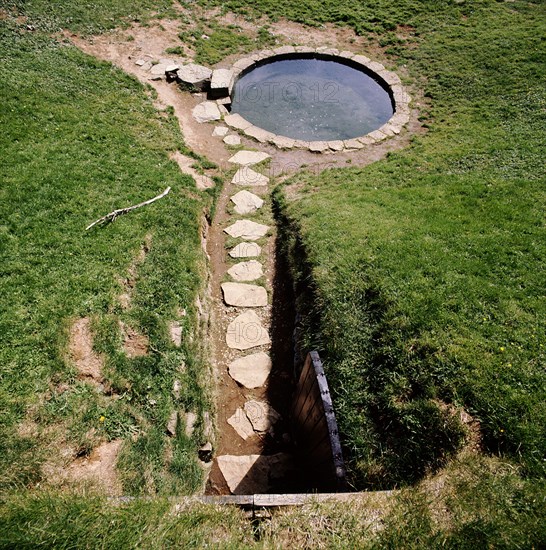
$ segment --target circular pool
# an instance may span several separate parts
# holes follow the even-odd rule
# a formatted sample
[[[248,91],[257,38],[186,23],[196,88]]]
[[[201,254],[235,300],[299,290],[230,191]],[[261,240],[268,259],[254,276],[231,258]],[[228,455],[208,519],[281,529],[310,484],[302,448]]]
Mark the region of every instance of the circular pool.
[[[238,114],[255,126],[277,135],[285,136],[296,140],[315,141],[346,140],[365,135],[383,126],[394,114],[393,102],[388,85],[377,76],[346,59],[321,58],[316,56],[297,57],[268,59],[254,65],[239,77],[233,88],[231,112]]]

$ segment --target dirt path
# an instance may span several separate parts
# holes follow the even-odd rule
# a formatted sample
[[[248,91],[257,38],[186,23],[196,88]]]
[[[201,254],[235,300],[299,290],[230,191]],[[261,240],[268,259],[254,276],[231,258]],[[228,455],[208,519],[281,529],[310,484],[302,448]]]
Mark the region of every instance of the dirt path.
[[[294,313],[290,282],[286,278],[287,271],[277,254],[274,222],[270,212],[269,193],[274,178],[295,172],[305,165],[314,172],[333,167],[366,165],[382,158],[389,152],[406,146],[413,132],[420,130],[414,115],[408,131],[392,139],[351,152],[317,154],[302,150],[282,151],[269,144],[260,144],[241,135],[242,146],[268,154],[268,165],[257,163],[258,168],[245,160],[230,162],[233,152],[226,147],[221,136],[213,134],[214,128],[223,124],[198,123],[192,115],[192,109],[204,99],[203,94],[184,93],[175,84],[149,74],[151,63],[166,59],[165,48],[179,45],[180,21],[163,20],[146,27],[134,25],[127,30],[86,39],[73,35],[66,35],[71,42],[88,54],[110,62],[154,88],[157,93],[156,105],[160,109],[172,106],[177,117],[187,146],[219,166],[217,174],[224,178],[224,186],[218,200],[216,215],[206,237],[211,273],[211,318],[210,345],[216,376],[218,437],[213,464],[206,489],[209,494],[284,492],[303,490],[297,484],[298,474],[290,454],[291,445],[288,422],[288,408],[294,382],[292,338]],[[335,48],[359,51],[360,39],[347,29],[310,29],[293,23],[279,22],[271,27],[281,43],[326,44]],[[191,173],[191,160],[177,152],[172,155],[183,171]],[[248,167],[264,174],[267,184],[256,187]],[[251,222],[248,228],[229,237],[225,230],[236,231],[241,220]],[[235,168],[242,168],[242,175],[234,186],[230,179]],[[234,212],[233,196],[245,203],[239,212]],[[210,187],[210,179],[200,182],[196,176],[197,186]],[[171,61],[190,62],[189,58],[170,56]],[[233,16],[227,14],[225,24],[232,23]]]

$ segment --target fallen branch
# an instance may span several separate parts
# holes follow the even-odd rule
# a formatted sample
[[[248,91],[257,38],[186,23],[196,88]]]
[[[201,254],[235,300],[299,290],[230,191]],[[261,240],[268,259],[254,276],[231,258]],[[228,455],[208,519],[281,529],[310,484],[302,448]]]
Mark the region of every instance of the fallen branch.
[[[162,198],[170,192],[171,188],[170,186],[159,195],[153,198],[138,204],[126,208],[118,209],[102,217],[86,227],[86,231],[90,229],[94,226],[98,224],[102,224],[108,222],[114,222],[117,217],[144,206],[152,203]]]

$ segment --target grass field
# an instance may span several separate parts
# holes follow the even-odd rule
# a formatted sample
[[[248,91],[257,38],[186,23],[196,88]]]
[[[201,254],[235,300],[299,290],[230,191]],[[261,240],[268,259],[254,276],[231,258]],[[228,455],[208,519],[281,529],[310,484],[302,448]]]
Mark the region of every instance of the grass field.
[[[368,167],[299,174],[289,181],[298,194],[278,189],[275,196],[305,318],[305,345],[319,350],[325,361],[352,481],[356,488],[390,488],[412,484],[444,464],[461,446],[465,430],[452,411],[462,407],[480,422],[486,456],[448,462],[446,482],[432,491],[427,485],[405,489],[385,513],[382,531],[371,531],[365,519],[371,505],[353,511],[339,505],[290,510],[252,528],[240,510],[191,507],[174,514],[164,495],[193,493],[202,481],[195,457],[203,425],[192,438],[165,438],[164,426],[173,410],[203,412],[209,408],[202,353],[195,339],[197,324],[194,302],[203,280],[198,224],[203,208],[214,208],[212,195],[201,193],[167,156],[170,151],[186,148],[171,111],[157,112],[151,92],[126,75],[51,37],[61,29],[94,34],[135,21],[145,24],[157,15],[179,17],[168,0],[65,2],[0,0],[0,149],[0,407],[0,547],[213,546],[224,548],[294,546],[383,548],[464,547],[538,548],[544,545],[545,383],[545,174],[543,158],[546,102],[545,9],[542,2],[400,0],[395,2],[229,0],[221,6],[252,19],[279,14],[306,25],[347,25],[382,49],[387,64],[408,74],[406,84],[427,98],[420,115],[429,132],[414,138],[410,147]],[[83,455],[100,442],[124,439],[119,471],[125,494],[161,496],[157,500],[111,505],[102,496],[45,490],[42,466],[59,446]],[[66,353],[70,323],[83,316],[92,319],[96,350],[104,354],[108,392],[98,391],[79,378]],[[185,33],[205,63],[222,58],[220,48],[249,50],[253,44],[237,30],[202,21],[213,42]],[[172,194],[103,228],[85,232],[86,224],[116,208],[136,203],[160,193],[169,184]],[[131,360],[123,353],[120,320],[149,338],[151,353]],[[122,284],[145,242],[150,243],[144,261],[137,265],[131,309],[119,306]],[[176,318],[183,324],[182,348],[171,344],[166,325]],[[179,399],[171,391],[176,377],[182,381]],[[256,37],[265,46],[272,40],[267,30]],[[201,0],[204,9],[221,3]]]
[[[199,238],[201,211],[211,203],[210,195],[197,193],[192,177],[181,175],[176,164],[168,159],[168,152],[185,148],[176,121],[169,110],[160,114],[152,105],[151,92],[123,73],[37,31],[32,33],[9,17],[0,22],[2,104],[0,218],[1,290],[0,341],[2,424],[1,479],[3,486],[28,486],[41,482],[40,466],[54,445],[66,446],[81,456],[102,441],[127,440],[120,461],[125,490],[130,493],[182,493],[195,490],[202,480],[195,456],[200,430],[191,441],[181,435],[171,441],[163,435],[171,410],[193,410],[199,415],[209,407],[198,345],[190,340],[196,333],[195,297],[202,285],[203,260]],[[66,351],[70,324],[79,317],[91,317],[96,334],[95,348],[106,356],[105,373],[109,391],[97,391],[85,381],[80,381]],[[86,232],[87,224],[114,209],[134,204],[156,195],[169,185],[174,189],[164,200],[118,219],[114,224]],[[121,347],[120,320],[148,337],[152,353],[129,360]],[[144,260],[136,268],[136,280],[130,309],[122,309],[117,298],[123,291],[122,282],[145,240],[150,244]],[[166,325],[182,310],[183,346],[177,349],[170,341]],[[172,396],[173,380],[180,377],[182,389],[178,400]],[[34,427],[22,434],[21,423]],[[28,12],[42,5],[27,4]],[[168,446],[171,458],[165,461]]]
[[[526,476],[544,476],[546,304],[544,290],[546,243],[544,238],[545,176],[543,153],[545,120],[544,5],[529,3],[467,2],[459,5],[446,4],[436,12],[415,11],[409,21],[418,37],[406,45],[398,44],[393,62],[405,64],[422,84],[430,101],[427,136],[416,138],[410,148],[366,169],[349,169],[297,176],[290,182],[298,185],[299,201],[287,202],[278,194],[291,227],[286,234],[300,236],[291,243],[304,304],[313,312],[308,316],[307,345],[323,352],[356,485],[395,486],[418,478],[441,463],[460,445],[462,431],[443,403],[462,406],[479,420],[487,451],[514,459]]]

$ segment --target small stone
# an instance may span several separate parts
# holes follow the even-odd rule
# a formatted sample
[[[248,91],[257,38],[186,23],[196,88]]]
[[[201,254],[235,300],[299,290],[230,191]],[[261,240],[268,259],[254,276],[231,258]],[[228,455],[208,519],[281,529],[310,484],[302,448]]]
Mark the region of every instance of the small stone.
[[[374,131],[369,133],[368,136],[378,141],[382,140],[388,137],[386,134],[378,130],[376,130]]]
[[[280,419],[280,415],[266,402],[255,400],[249,400],[244,404],[244,409],[255,431],[262,432],[266,432]]]
[[[367,67],[368,65],[371,61],[368,57],[361,55],[356,55],[352,57],[352,60],[357,63],[358,63]]]
[[[242,242],[235,246],[229,253],[230,257],[235,258],[243,258],[256,257],[260,256],[261,252],[261,247],[257,244],[253,242]]]
[[[246,190],[241,190],[229,199],[235,204],[235,212],[242,215],[248,214],[254,212],[259,209],[263,206],[264,202],[261,198],[254,194]]]
[[[228,346],[233,349],[245,350],[263,345],[270,344],[270,339],[267,331],[263,326],[259,317],[254,311],[250,310],[238,316],[229,324],[226,334],[226,342]]]
[[[295,140],[294,139],[282,136],[277,135],[274,137],[269,141],[279,148],[284,149],[290,149],[294,147]]]
[[[180,397],[181,384],[179,380],[175,380],[173,384],[173,396],[177,401]]]
[[[197,122],[202,123],[221,119],[221,114],[216,103],[211,101],[204,101],[193,108],[192,113],[193,116]]]
[[[179,322],[175,321],[170,323],[169,329],[171,340],[176,347],[180,347],[182,339],[182,328]]]
[[[346,140],[344,141],[344,145],[346,149],[361,149],[365,146],[361,142],[355,139],[349,139],[351,140]]]
[[[223,138],[224,143],[225,143],[230,146],[236,146],[241,144],[241,140],[240,136],[236,135],[228,135]]]
[[[227,127],[223,126],[216,126],[214,129],[212,136],[220,136],[222,137],[227,135],[226,134],[230,131],[229,130]]]
[[[173,411],[170,416],[168,422],[167,421],[166,431],[169,436],[174,437],[176,434],[176,430],[178,422],[178,415],[177,411]]]
[[[312,47],[306,46],[295,46],[295,51],[299,53],[312,53],[316,52],[316,49]]]
[[[342,140],[333,140],[335,141],[331,141],[327,142],[328,147],[332,150],[335,151],[341,151],[344,149],[344,145]]]
[[[267,142],[271,140],[276,136],[272,133],[258,127],[254,126],[250,126],[244,130],[244,134],[255,139],[261,143]]]
[[[218,107],[219,110],[222,115],[228,115],[229,113],[228,109],[224,105],[217,103]]]
[[[282,55],[286,54],[295,53],[296,49],[292,46],[287,45],[285,46],[278,47],[273,50],[273,51],[275,55]]]
[[[209,412],[204,412],[203,415],[203,436],[206,440],[213,439],[214,434],[214,430],[211,418]]]
[[[185,433],[186,437],[191,438],[193,434],[195,426],[197,419],[197,415],[193,412],[187,412],[185,418]]]
[[[246,282],[255,280],[263,276],[263,268],[262,264],[258,261],[254,260],[249,260],[251,261],[241,262],[233,266],[229,269],[227,273],[236,281],[242,282]]]
[[[227,161],[234,164],[245,165],[253,165],[261,162],[265,160],[270,158],[270,155],[264,152],[250,151],[243,150],[238,152]]]
[[[135,61],[135,65],[142,67],[146,62],[146,61],[142,59],[139,59]]]
[[[226,233],[235,238],[244,238],[242,239],[253,241],[265,236],[270,227],[248,220],[238,220],[224,230]]]
[[[312,152],[317,152],[321,153],[329,149],[328,143],[324,141],[313,141],[309,143],[309,150]]]
[[[370,145],[375,143],[376,141],[375,139],[367,135],[355,139],[359,140],[358,141],[364,145]]]
[[[224,296],[224,300],[227,305],[238,307],[263,307],[267,305],[268,301],[267,292],[265,288],[261,286],[235,282],[227,282],[221,284],[222,291]]]
[[[234,68],[243,70],[249,67],[254,64],[254,60],[250,58],[242,58],[234,63],[233,66]]]
[[[235,360],[229,365],[228,370],[229,374],[236,382],[249,389],[253,389],[263,386],[269,376],[272,366],[271,358],[267,353],[259,352]]]
[[[231,183],[235,185],[242,186],[256,187],[267,186],[269,182],[269,178],[268,177],[253,170],[250,167],[246,166],[241,168],[237,171],[232,179]]]
[[[242,408],[238,408],[235,412],[226,422],[231,425],[242,439],[246,440],[252,436],[256,434],[248,418]]]
[[[213,448],[212,443],[208,442],[201,446],[202,447],[198,450],[198,454],[199,460],[200,460],[207,463],[211,461],[212,459],[213,452]]]
[[[240,130],[244,130],[253,125],[237,113],[234,114],[226,115],[224,118],[224,122],[229,126],[236,129]]]

